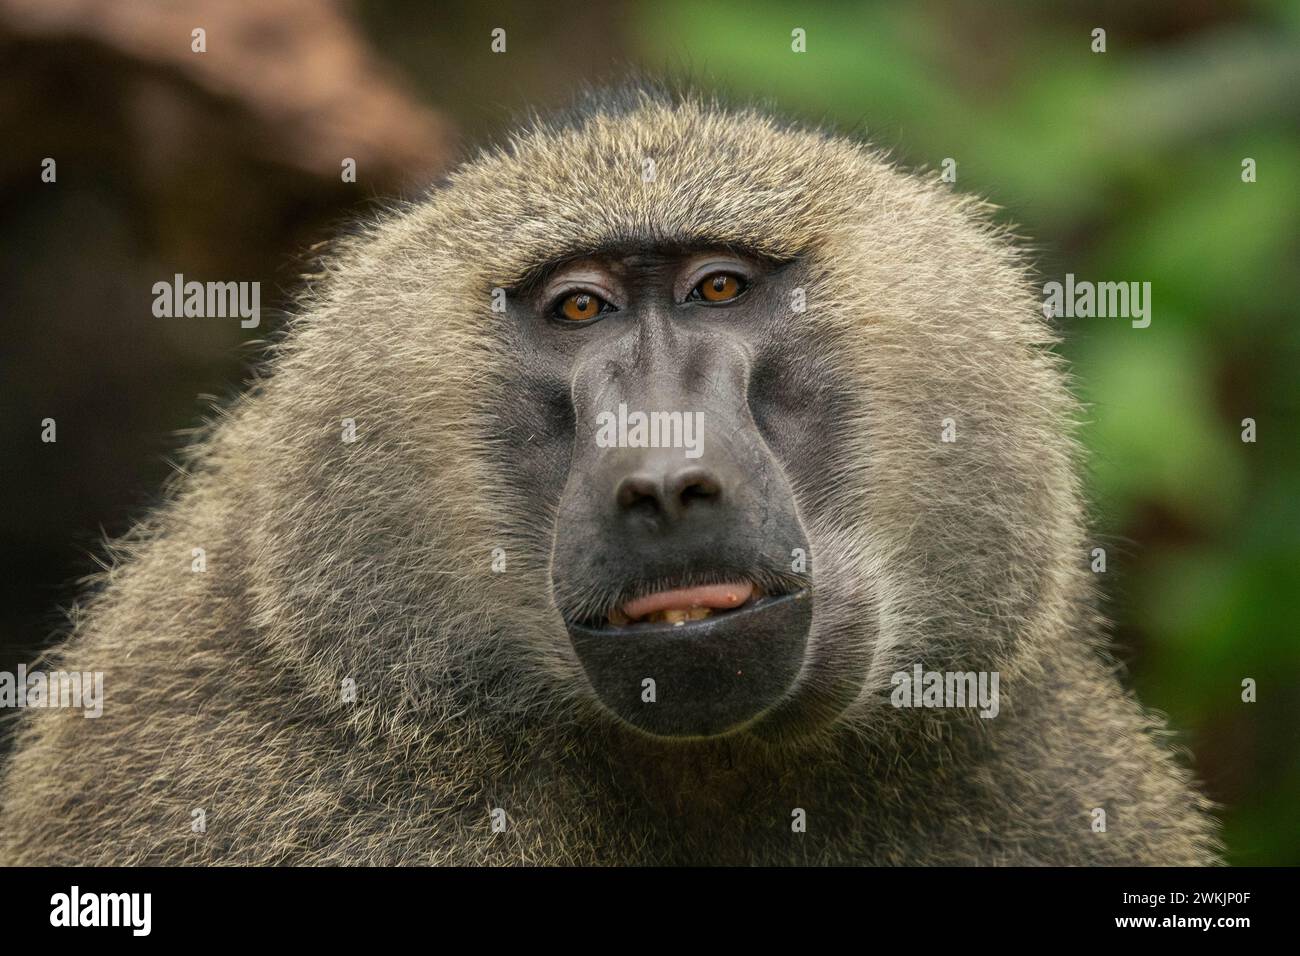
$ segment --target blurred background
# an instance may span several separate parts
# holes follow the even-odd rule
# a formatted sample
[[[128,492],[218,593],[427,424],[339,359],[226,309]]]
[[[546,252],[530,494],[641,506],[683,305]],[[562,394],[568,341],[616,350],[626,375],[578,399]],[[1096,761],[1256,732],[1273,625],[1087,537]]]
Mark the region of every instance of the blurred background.
[[[957,162],[957,187],[995,202],[1031,248],[1041,279],[1151,282],[1152,325],[1135,330],[1123,319],[1059,319],[1087,412],[1088,481],[1117,651],[1143,701],[1164,712],[1222,814],[1232,864],[1300,864],[1300,424],[1296,382],[1300,361],[1300,4],[1286,0],[1184,0],[1166,3],[792,3],[721,0],[584,3],[265,0],[245,5],[203,0],[0,0],[0,304],[4,512],[0,513],[0,671],[30,660],[57,635],[82,575],[95,571],[101,536],[121,534],[157,497],[175,451],[213,406],[237,394],[265,336],[274,330],[318,244],[376,209],[376,200],[410,197],[525,111],[566,104],[581,83],[614,81],[633,68],[692,77],[696,83],[868,138],[913,168]],[[180,271],[190,280],[260,280],[264,321],[256,331],[227,320],[154,318],[151,285]],[[57,419],[58,443],[40,442],[42,419]],[[1258,682],[1258,703],[1242,703],[1242,679]],[[1241,441],[1242,418],[1257,421],[1257,442]],[[356,183],[341,181],[342,159],[356,159]],[[193,28],[206,30],[206,53],[191,51]],[[793,29],[805,30],[807,53],[791,52]],[[45,157],[57,160],[55,183],[40,180]],[[506,30],[506,52],[491,51],[493,29]],[[1093,29],[1106,30],[1106,52],[1093,53]],[[1244,159],[1254,159],[1257,182],[1242,182]]]

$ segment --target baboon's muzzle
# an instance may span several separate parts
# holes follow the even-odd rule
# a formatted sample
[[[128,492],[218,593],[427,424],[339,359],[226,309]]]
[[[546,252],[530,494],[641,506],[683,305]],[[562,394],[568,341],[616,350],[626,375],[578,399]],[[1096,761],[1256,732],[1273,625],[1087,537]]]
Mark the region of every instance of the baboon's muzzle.
[[[620,718],[649,733],[671,736],[719,735],[753,721],[789,692],[803,665],[813,603],[810,578],[804,570],[808,547],[789,484],[750,414],[749,363],[744,349],[718,331],[646,321],[591,350],[578,365],[572,390],[576,423],[574,453],[557,520],[552,570],[555,594],[575,650],[599,699]]]

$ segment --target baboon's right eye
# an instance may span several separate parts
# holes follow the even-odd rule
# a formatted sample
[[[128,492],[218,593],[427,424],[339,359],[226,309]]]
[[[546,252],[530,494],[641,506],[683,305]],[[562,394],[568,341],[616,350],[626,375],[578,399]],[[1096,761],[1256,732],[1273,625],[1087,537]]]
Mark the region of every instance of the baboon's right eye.
[[[613,309],[609,303],[593,293],[586,291],[576,291],[558,300],[553,309],[553,313],[557,318],[574,322],[587,321]]]

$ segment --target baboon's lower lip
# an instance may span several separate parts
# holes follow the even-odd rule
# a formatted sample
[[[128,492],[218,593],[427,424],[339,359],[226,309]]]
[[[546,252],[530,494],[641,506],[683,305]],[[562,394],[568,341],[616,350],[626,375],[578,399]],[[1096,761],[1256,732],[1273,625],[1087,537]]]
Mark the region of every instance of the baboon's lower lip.
[[[660,611],[635,621],[622,618],[620,622],[617,612],[600,625],[573,625],[585,633],[591,635],[650,637],[659,634],[676,634],[684,637],[713,633],[720,625],[744,627],[764,618],[766,612],[790,602],[801,602],[809,597],[810,591],[805,589],[788,594],[767,596],[757,588],[752,588],[747,599],[732,608],[707,608],[695,609],[695,616],[678,617],[673,611]],[[697,611],[708,611],[704,615]]]
[[[628,601],[620,608],[610,612],[607,623],[616,627],[639,622],[680,624],[709,617],[715,613],[734,609],[744,604],[760,592],[748,580],[668,589]]]

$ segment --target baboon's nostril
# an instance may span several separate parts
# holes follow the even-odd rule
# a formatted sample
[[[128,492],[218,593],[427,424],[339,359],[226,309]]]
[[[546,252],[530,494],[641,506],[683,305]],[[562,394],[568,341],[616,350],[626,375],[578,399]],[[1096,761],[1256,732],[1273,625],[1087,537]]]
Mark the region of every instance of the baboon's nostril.
[[[715,502],[721,498],[721,484],[711,472],[701,468],[690,468],[672,476],[672,487],[676,502],[684,509],[696,503]]]
[[[675,520],[685,517],[688,510],[700,504],[719,502],[722,494],[721,482],[711,471],[697,466],[680,468],[663,475],[646,472],[639,472],[624,478],[617,486],[616,499],[620,511]]]
[[[652,476],[645,474],[635,474],[626,477],[619,482],[616,491],[616,499],[619,509],[625,512],[639,513],[651,516],[659,514],[664,510],[664,504],[661,483]]]

